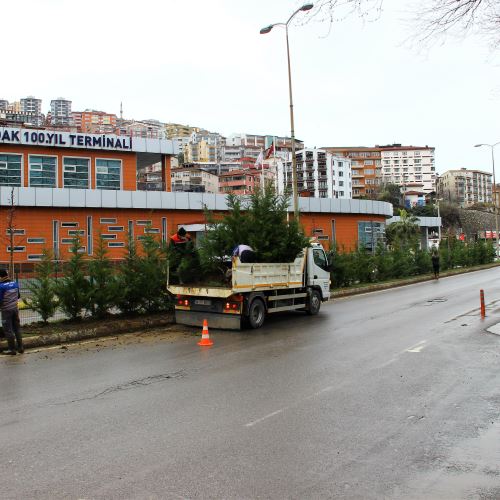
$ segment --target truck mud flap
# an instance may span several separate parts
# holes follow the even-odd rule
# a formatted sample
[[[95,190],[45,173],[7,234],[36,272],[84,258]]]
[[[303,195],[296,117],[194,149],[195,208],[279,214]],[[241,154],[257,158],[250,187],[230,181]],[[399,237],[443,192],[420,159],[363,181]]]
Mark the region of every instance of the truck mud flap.
[[[176,310],[175,315],[176,323],[181,324],[202,327],[205,319],[208,321],[209,328],[239,330],[241,329],[241,316],[233,314],[224,314],[201,312],[192,311]]]

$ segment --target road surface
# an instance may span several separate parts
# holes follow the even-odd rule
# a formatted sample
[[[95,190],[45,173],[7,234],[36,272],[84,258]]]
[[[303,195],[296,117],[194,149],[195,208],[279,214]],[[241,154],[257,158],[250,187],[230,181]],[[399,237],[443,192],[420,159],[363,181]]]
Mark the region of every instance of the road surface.
[[[198,498],[485,499],[500,499],[500,336],[485,330],[500,321],[500,269],[493,269],[325,303],[316,318],[296,313],[272,318],[257,332],[210,332],[215,345],[205,350],[196,345],[200,331],[170,333],[84,343],[64,349],[52,348],[0,360],[0,498],[75,498]],[[479,289],[485,289],[488,316],[482,321],[479,314]]]

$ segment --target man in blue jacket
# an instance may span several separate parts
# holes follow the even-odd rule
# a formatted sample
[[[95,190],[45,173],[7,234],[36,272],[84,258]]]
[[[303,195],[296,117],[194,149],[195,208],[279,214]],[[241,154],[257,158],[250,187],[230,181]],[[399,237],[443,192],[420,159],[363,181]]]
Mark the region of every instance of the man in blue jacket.
[[[12,355],[24,352],[23,344],[20,329],[20,325],[18,307],[18,300],[20,296],[18,283],[10,279],[5,269],[0,269],[0,307],[2,318],[2,324],[8,345],[8,350],[0,352],[1,354]]]

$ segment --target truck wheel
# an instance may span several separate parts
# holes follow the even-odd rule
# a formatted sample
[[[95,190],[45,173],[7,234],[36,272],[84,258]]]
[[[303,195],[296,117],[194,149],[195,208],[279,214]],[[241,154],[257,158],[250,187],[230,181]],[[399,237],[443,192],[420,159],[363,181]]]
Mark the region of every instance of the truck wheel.
[[[312,290],[310,295],[309,300],[308,306],[306,310],[307,314],[311,315],[315,315],[319,312],[321,305],[321,297],[320,293],[316,290]]]
[[[262,300],[257,298],[252,301],[249,309],[248,316],[248,323],[251,328],[255,329],[259,328],[263,325],[265,317],[266,312],[265,310],[265,306]]]

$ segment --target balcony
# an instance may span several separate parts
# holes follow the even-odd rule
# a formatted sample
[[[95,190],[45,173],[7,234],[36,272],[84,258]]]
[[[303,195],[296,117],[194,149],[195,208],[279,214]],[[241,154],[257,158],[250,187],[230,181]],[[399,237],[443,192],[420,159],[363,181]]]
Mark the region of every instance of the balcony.
[[[140,191],[165,191],[165,183],[163,182],[137,182],[137,190]]]

